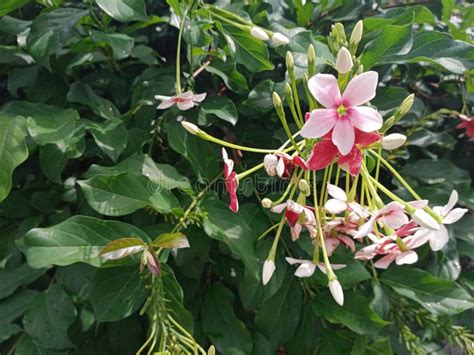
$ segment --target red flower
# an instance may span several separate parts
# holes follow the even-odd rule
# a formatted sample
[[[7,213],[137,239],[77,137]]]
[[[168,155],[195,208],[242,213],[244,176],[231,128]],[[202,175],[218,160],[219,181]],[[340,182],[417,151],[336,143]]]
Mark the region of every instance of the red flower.
[[[233,171],[234,163],[230,158],[229,160],[226,150],[222,147],[222,155],[224,162],[224,176],[226,188],[230,196],[230,200],[229,209],[234,212],[238,212],[239,206],[237,195],[238,181],[237,174]]]
[[[362,160],[362,155],[357,145],[365,146],[364,147],[374,143],[382,138],[379,134],[374,132],[366,133],[356,129],[355,132],[355,143],[354,145],[347,155],[341,155],[338,150],[338,149],[333,143],[329,134],[325,136],[321,142],[315,144],[311,154],[307,161],[308,165],[311,170],[319,170],[324,168],[331,164],[338,155],[338,163],[340,167],[354,176],[358,175],[360,171]]]
[[[297,155],[292,157],[285,153],[277,153],[273,154],[267,154],[264,159],[264,167],[266,171],[269,176],[273,176],[277,175],[281,178],[285,179],[290,177],[292,173],[295,166],[299,166],[304,170],[308,170],[308,166],[305,160],[298,156]]]
[[[474,141],[474,117],[472,117],[465,115],[460,115],[459,117],[461,118],[462,122],[457,125],[457,128],[463,129],[467,130],[465,132],[470,141]]]

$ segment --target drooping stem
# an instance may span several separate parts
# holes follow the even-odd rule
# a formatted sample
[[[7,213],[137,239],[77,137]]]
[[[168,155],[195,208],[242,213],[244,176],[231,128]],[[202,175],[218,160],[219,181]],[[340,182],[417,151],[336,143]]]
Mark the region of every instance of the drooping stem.
[[[180,56],[181,50],[182,36],[186,19],[187,14],[190,8],[188,7],[185,11],[182,17],[179,30],[178,37],[177,47],[176,60],[176,94],[179,95],[182,93],[181,80],[181,73]]]

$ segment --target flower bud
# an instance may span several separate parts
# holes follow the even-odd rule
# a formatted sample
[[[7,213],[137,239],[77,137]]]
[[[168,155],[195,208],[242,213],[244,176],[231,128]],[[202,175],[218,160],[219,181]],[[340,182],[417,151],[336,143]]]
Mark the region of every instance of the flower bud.
[[[270,39],[269,38],[269,37],[265,30],[260,27],[256,26],[254,26],[250,29],[250,33],[254,38],[265,41]]]
[[[343,47],[339,50],[336,60],[336,70],[341,74],[345,74],[349,72],[352,68],[353,67],[353,63],[351,54],[347,48]]]
[[[310,187],[308,183],[305,179],[300,179],[298,183],[298,188],[299,186],[300,191],[307,195],[310,191]]]
[[[341,286],[339,282],[336,277],[336,279],[330,280],[328,285],[331,293],[335,301],[341,306],[343,305],[344,301],[344,294]]]
[[[412,94],[407,97],[404,100],[400,106],[398,113],[400,116],[400,117],[405,115],[409,112],[413,105],[414,101],[414,94]]]
[[[411,215],[413,219],[416,223],[422,227],[432,230],[440,230],[440,226],[436,220],[425,211],[422,209],[416,209],[414,213]]]
[[[285,45],[289,43],[289,41],[288,37],[287,37],[281,33],[277,32],[274,32],[272,36],[272,42],[277,45]]]
[[[332,33],[333,37],[335,37],[338,44],[340,44],[346,42],[346,38],[345,31],[343,24],[339,22],[333,25],[332,26]]]
[[[277,110],[281,108],[282,106],[281,98],[280,97],[277,92],[274,91],[272,96],[274,105]]]
[[[268,198],[264,198],[261,202],[262,207],[268,209],[270,209],[271,208],[273,204],[272,200],[271,200]]]
[[[278,173],[277,172],[278,157],[272,154],[266,154],[264,158],[264,168],[266,172],[269,176],[274,176]]]
[[[214,345],[211,345],[208,350],[207,353],[207,355],[215,355],[216,353],[216,351]]]
[[[292,55],[290,51],[287,51],[286,56],[286,66],[289,71],[294,69],[294,60]]]
[[[275,264],[273,260],[266,260],[264,263],[263,267],[262,278],[263,285],[267,285],[270,280],[276,268]]]
[[[363,21],[361,20],[359,20],[356,24],[352,32],[350,39],[350,44],[353,45],[358,45],[361,40],[363,32]]]
[[[308,66],[314,66],[315,62],[315,60],[316,56],[314,47],[311,43],[308,48],[307,53]]]
[[[184,128],[190,133],[194,135],[197,135],[202,131],[194,124],[186,121],[182,121],[181,123],[183,127]]]
[[[393,133],[388,135],[383,138],[381,143],[383,148],[389,150],[396,149],[400,147],[405,143],[407,138],[405,135],[397,133]]]

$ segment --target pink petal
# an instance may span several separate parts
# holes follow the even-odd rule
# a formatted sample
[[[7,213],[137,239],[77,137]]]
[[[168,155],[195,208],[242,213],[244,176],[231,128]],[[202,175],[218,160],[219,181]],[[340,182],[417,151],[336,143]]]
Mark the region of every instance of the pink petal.
[[[392,212],[382,217],[383,222],[389,227],[395,229],[397,229],[408,223],[409,221],[408,217],[402,212]]]
[[[410,250],[408,251],[402,252],[401,254],[397,255],[396,259],[396,263],[397,265],[410,264],[416,263],[418,260],[418,256],[416,252],[412,250]]]
[[[306,263],[304,263],[300,265],[297,269],[295,273],[295,276],[302,278],[304,277],[308,277],[312,276],[315,270],[316,265],[310,262]]]
[[[292,227],[290,227],[290,232],[292,239],[292,241],[294,241],[298,240],[302,229],[302,225],[298,223],[297,223]]]
[[[179,101],[177,103],[178,108],[183,111],[190,109],[194,107],[194,103],[191,98],[191,100]]]
[[[346,118],[338,119],[334,127],[332,135],[332,141],[337,147],[341,155],[346,155],[350,152],[354,145],[355,140],[355,136],[354,129],[350,121]]]
[[[431,238],[431,232],[433,231],[427,230],[417,230],[413,236],[409,236],[403,239],[404,243],[411,249],[415,249],[424,244]]]
[[[385,269],[396,259],[397,255],[395,254],[390,254],[388,255],[387,255],[378,260],[374,265],[377,268]]]
[[[200,93],[202,94],[197,94],[193,95],[193,101],[196,102],[201,102],[205,99],[207,94],[205,93]]]
[[[361,105],[366,103],[375,97],[378,79],[378,73],[374,71],[369,71],[356,76],[352,79],[348,84],[342,96],[343,104],[347,107],[351,107]]]
[[[309,79],[308,83],[308,87],[311,93],[318,102],[322,105],[327,108],[336,108],[340,105],[341,101],[341,95],[338,84],[337,78],[330,74],[318,74]]]
[[[161,102],[157,108],[160,109],[166,109],[173,106],[176,103],[174,99],[172,97]]]
[[[382,128],[383,120],[381,116],[375,109],[365,106],[361,106],[359,107],[354,107],[348,110],[347,116],[348,116],[353,126],[363,132],[372,132]]]
[[[297,264],[310,263],[310,261],[309,260],[299,259],[289,257],[285,257],[285,260],[291,265]]]
[[[356,129],[355,132],[355,143],[364,146],[364,147],[374,143],[378,141],[382,138],[380,134],[373,132],[368,133],[360,131],[361,130]]]
[[[342,235],[338,237],[340,241],[344,243],[352,252],[355,252],[355,244],[352,238]]]
[[[233,171],[225,181],[226,187],[229,194],[230,200],[229,209],[234,212],[238,212],[239,208],[239,203],[237,197],[237,193],[238,183],[237,174]]]
[[[319,170],[324,168],[331,164],[336,156],[338,152],[337,148],[332,142],[328,140],[323,141],[318,143],[313,146],[313,149],[311,154],[307,161],[308,165],[311,170]]]
[[[344,171],[349,172],[353,176],[357,176],[360,171],[362,163],[362,155],[358,147],[355,144],[348,155],[343,156],[339,156],[338,164]]]
[[[338,239],[334,238],[326,238],[324,242],[328,256],[331,256],[334,251],[340,243],[340,242]]]
[[[333,128],[336,123],[337,117],[337,113],[335,109],[314,109],[310,114],[310,118],[304,125],[301,130],[300,135],[306,138],[318,138],[323,136],[329,132]]]

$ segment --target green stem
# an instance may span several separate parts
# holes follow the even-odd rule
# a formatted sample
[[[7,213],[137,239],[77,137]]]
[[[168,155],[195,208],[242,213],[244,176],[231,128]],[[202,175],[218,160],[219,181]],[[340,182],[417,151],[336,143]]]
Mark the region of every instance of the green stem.
[[[185,11],[182,17],[179,30],[178,37],[177,49],[176,60],[176,92],[178,96],[182,93],[181,82],[181,71],[180,58],[181,48],[182,36],[184,28],[186,17],[189,10],[189,6]]]

